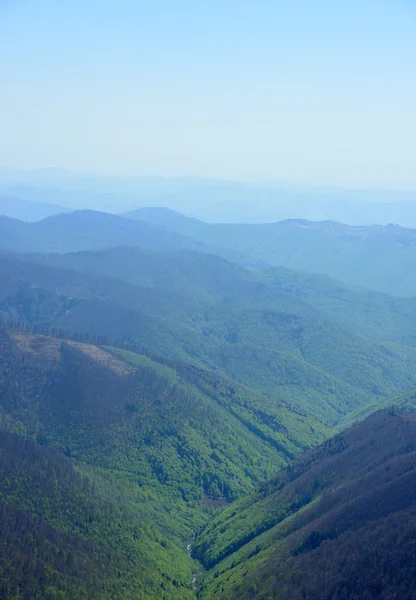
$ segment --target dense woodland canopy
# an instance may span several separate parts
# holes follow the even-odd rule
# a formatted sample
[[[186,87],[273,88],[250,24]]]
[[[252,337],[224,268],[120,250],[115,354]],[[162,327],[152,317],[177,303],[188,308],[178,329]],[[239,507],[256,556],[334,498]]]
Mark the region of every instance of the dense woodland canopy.
[[[209,570],[202,587],[201,598],[302,598],[413,598],[415,593],[415,558],[416,420],[414,414],[397,414],[388,411],[377,413],[304,456],[255,491],[225,510],[210,523],[200,537],[195,550],[196,554]]]
[[[398,228],[349,228],[333,223],[316,224],[294,221],[266,226],[211,226],[165,211],[152,210],[123,217],[85,211],[51,217],[35,224],[0,218],[0,597],[5,600],[182,599],[413,598],[415,594],[415,480],[416,330],[412,262],[415,232]]]

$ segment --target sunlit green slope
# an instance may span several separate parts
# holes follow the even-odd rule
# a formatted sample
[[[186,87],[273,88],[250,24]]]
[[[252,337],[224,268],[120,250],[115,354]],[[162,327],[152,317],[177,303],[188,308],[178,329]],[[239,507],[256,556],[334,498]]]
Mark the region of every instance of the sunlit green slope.
[[[195,533],[209,518],[212,510],[204,506],[219,497],[224,503],[242,495],[297,455],[330,435],[329,428],[280,406],[267,413],[260,398],[231,381],[184,363],[162,362],[130,352],[114,349],[106,350],[91,345],[0,329],[0,502],[3,527],[0,538],[7,547],[4,556],[1,594],[17,594],[16,580],[25,579],[19,593],[22,600],[69,597],[76,599],[194,598],[192,582],[193,563],[185,549]]]

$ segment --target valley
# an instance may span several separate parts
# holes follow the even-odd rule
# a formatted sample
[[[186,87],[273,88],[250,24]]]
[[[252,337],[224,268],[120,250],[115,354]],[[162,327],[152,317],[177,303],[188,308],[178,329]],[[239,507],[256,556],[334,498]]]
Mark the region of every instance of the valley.
[[[416,600],[416,65],[415,1],[223,2],[106,0],[102,2],[0,1],[1,92],[0,97],[0,600]]]
[[[58,217],[49,237],[49,219],[33,224],[33,238],[22,232],[27,249],[17,245],[0,253],[0,415],[2,542],[8,548],[0,562],[0,597],[44,600],[206,599],[332,597],[340,584],[346,595],[354,593],[354,582],[343,567],[345,554],[358,538],[374,545],[374,536],[388,540],[389,556],[378,545],[374,560],[363,550],[356,567],[374,573],[362,584],[370,589],[379,580],[390,581],[386,561],[398,560],[403,570],[400,581],[411,576],[411,527],[406,533],[401,523],[413,523],[414,413],[416,405],[416,299],[363,288],[339,278],[248,260],[215,250],[218,239],[201,241],[161,229],[161,225],[130,222],[125,218],[83,211]],[[329,574],[323,584],[312,571],[316,560]],[[13,222],[15,244],[19,226]],[[327,556],[335,557],[330,570]]]

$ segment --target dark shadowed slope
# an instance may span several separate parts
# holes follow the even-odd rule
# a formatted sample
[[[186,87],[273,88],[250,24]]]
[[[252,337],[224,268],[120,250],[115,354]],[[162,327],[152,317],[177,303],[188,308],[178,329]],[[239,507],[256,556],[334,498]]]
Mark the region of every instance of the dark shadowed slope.
[[[227,508],[211,522],[197,540],[194,553],[210,569],[204,579],[200,595],[202,599],[247,599],[251,598],[296,600],[301,599],[401,598],[409,600],[416,595],[416,470],[416,419],[413,414],[400,416],[390,412],[379,412],[303,457],[251,494]]]

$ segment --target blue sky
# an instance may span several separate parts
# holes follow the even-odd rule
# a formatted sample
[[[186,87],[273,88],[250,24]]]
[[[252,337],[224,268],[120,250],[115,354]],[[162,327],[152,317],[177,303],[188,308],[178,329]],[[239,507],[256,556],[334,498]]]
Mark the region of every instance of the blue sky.
[[[305,183],[356,186],[416,188],[416,9],[413,0],[312,0],[240,2],[232,0],[212,1],[156,0],[149,2],[118,0],[55,2],[48,0],[0,0],[0,165],[23,168],[56,167],[121,175],[196,175],[246,180],[279,179]]]

